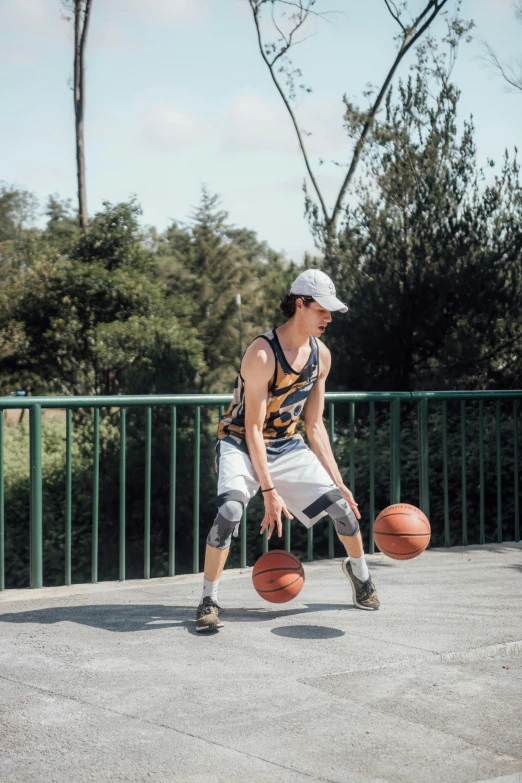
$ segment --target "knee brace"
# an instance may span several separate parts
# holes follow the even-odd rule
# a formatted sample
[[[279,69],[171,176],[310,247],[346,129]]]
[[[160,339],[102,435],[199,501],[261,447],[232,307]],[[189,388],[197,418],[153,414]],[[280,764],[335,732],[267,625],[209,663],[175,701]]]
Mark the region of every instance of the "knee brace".
[[[339,535],[352,537],[356,535],[360,530],[357,518],[345,499],[343,498],[338,500],[326,509],[327,512],[334,522],[335,529]]]
[[[239,490],[231,490],[224,493],[218,497],[218,512],[207,538],[207,544],[218,549],[225,549],[230,545],[232,536],[241,521],[246,498]]]

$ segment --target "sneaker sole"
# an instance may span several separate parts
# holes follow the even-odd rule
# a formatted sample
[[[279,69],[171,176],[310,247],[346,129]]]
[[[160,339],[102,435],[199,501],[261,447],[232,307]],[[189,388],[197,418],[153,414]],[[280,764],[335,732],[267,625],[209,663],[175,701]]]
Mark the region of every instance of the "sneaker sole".
[[[358,608],[367,611],[377,611],[379,607],[371,607],[365,606],[359,603],[356,598],[356,592],[355,587],[345,566],[345,561],[343,561],[342,566],[342,570],[349,582],[352,590],[352,596],[354,605]]]
[[[221,624],[209,625],[201,627],[196,627],[196,631],[199,632],[217,631],[219,629],[224,627],[224,623],[219,623]]]

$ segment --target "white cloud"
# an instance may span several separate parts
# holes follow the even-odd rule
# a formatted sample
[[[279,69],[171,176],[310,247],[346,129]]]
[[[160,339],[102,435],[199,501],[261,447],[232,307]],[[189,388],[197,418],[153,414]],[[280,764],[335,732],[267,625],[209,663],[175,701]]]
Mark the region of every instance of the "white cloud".
[[[142,130],[144,137],[151,145],[164,151],[174,151],[192,146],[200,141],[205,127],[198,118],[171,105],[165,105],[156,107],[148,112],[144,120]]]
[[[1,10],[0,33],[0,55],[2,60],[12,65],[18,65],[31,64],[39,60],[47,52],[49,44],[56,45],[67,42],[70,37],[68,26],[61,18],[62,12],[61,4],[56,0],[15,0],[17,1],[4,3]]]
[[[240,97],[230,106],[225,116],[222,132],[222,147],[225,152],[254,151],[297,152],[297,144],[292,132],[289,119],[285,114],[284,107],[278,108],[259,95],[253,94],[248,94]]]
[[[230,153],[237,152],[268,151],[278,153],[290,153],[299,154],[299,147],[291,119],[282,103],[278,106],[257,94],[251,93],[239,97],[227,110],[223,123],[221,144],[223,151]],[[306,148],[312,155],[328,157],[348,151],[348,140],[342,127],[342,102],[309,98],[296,111],[296,115]]]
[[[48,45],[69,44],[73,38],[72,24],[63,20],[67,14],[60,0],[0,0],[0,59],[12,65],[33,64],[48,55]],[[89,33],[89,49],[111,51],[128,47],[126,34],[129,20],[138,18],[151,23],[196,24],[203,22],[209,14],[209,0],[103,0],[100,4],[93,3]]]

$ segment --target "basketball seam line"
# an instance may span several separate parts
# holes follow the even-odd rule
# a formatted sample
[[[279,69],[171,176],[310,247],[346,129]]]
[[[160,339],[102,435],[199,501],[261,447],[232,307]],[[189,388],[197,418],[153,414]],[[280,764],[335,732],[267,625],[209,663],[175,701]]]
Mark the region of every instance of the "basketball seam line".
[[[421,547],[418,549],[414,550],[410,552],[393,552],[393,555],[396,555],[412,557],[418,553],[422,553],[424,551],[426,547]],[[379,550],[388,556],[391,557],[392,555],[387,552],[386,552]]]
[[[252,579],[260,575],[274,571],[284,571],[289,572],[298,571],[299,573],[304,575],[304,571],[301,565],[301,568],[278,567],[266,569],[262,571],[252,573]]]
[[[301,579],[301,576],[298,576],[294,581],[288,584],[278,588],[276,588],[269,590],[263,590],[256,588],[256,591],[261,594],[262,593],[272,593],[281,591],[286,589],[293,585],[300,579]]]
[[[389,532],[375,531],[374,529],[374,535],[375,533],[379,536],[404,536],[413,537],[428,536],[432,535],[429,532],[421,533],[394,532]]]

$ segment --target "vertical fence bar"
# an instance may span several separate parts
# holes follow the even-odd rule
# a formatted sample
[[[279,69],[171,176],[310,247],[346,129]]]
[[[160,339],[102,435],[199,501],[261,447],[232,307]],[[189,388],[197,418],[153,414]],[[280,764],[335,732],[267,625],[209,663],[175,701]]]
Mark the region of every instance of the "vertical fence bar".
[[[284,534],[285,550],[291,552],[291,528],[289,519],[285,518],[284,525]]]
[[[91,561],[91,583],[97,583],[98,579],[98,546],[99,524],[99,467],[100,445],[100,413],[99,408],[94,408],[94,431],[93,454],[92,504],[92,528]]]
[[[369,459],[370,463],[370,516],[369,539],[369,553],[371,554],[375,553],[374,535],[375,509],[375,404],[372,400],[370,403],[370,441],[369,445],[370,451],[370,455]]]
[[[444,517],[444,547],[450,547],[450,531],[449,508],[449,491],[448,468],[448,447],[447,424],[447,403],[444,399],[442,403],[442,424],[443,458],[443,495]]]
[[[391,443],[390,454],[390,500],[392,504],[400,502],[401,489],[400,484],[400,399],[393,399],[390,404],[390,419],[391,423],[390,430]]]
[[[484,462],[484,404],[482,398],[479,402],[479,497],[479,544],[485,544],[485,488],[484,483],[485,479]]]
[[[72,409],[66,409],[66,480],[65,525],[65,585],[71,585],[72,536]]]
[[[467,547],[468,541],[467,512],[467,477],[466,454],[466,405],[465,400],[461,400],[460,406],[461,418],[461,485],[462,507],[462,545]]]
[[[30,588],[40,588],[43,584],[43,562],[42,539],[42,419],[41,406],[36,404],[30,410],[30,543]]]
[[[430,515],[429,469],[428,423],[428,402],[427,398],[422,398],[418,404],[419,426],[419,454],[420,464],[419,468],[420,486],[420,505],[421,509],[429,519]]]
[[[120,412],[120,488],[119,486],[120,500],[119,533],[119,581],[125,581],[126,573],[126,409],[121,407]]]
[[[314,554],[313,549],[313,526],[307,529],[307,561],[312,563]]]
[[[514,461],[514,498],[515,530],[515,542],[520,542],[520,527],[519,504],[519,464],[518,441],[518,412],[519,400],[515,399],[513,403],[513,419]]]
[[[350,490],[355,496],[355,403],[351,402],[349,404],[350,439]]]
[[[247,507],[245,506],[243,510],[242,519],[240,526],[240,568],[247,568]]]
[[[503,539],[502,500],[502,473],[501,444],[501,422],[500,413],[501,415],[500,399],[497,399],[496,404],[495,420],[496,438],[496,451],[497,485],[497,543],[502,543]]]
[[[171,406],[171,413],[170,454],[170,487],[169,510],[169,533],[168,569],[169,576],[175,576],[175,535],[176,513],[176,469],[177,455],[176,451],[177,441],[177,410],[176,406]]]
[[[3,409],[0,409],[0,592],[5,590],[5,540],[4,536],[5,530],[5,506],[4,473],[4,457],[3,434],[3,422],[4,414]]]
[[[200,504],[200,454],[201,414],[200,407],[198,404],[195,408],[194,433],[194,493],[193,516],[193,573],[199,573],[199,526]]]
[[[145,497],[144,520],[144,579],[150,579],[150,545],[151,523],[151,465],[152,435],[152,410],[151,406],[146,406],[146,438],[145,447],[146,451],[145,458]]]
[[[328,529],[328,555],[329,559],[333,559],[334,555],[334,538],[333,521],[329,516]],[[335,412],[333,403],[329,403],[329,435],[332,451],[334,450],[334,416]]]

